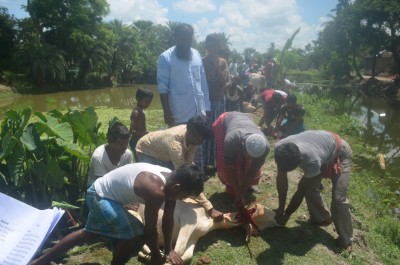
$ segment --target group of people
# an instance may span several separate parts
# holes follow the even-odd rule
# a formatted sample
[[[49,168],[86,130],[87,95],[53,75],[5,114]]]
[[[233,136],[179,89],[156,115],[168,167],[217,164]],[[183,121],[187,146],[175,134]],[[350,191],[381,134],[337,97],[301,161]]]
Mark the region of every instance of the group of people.
[[[147,131],[144,110],[150,105],[153,95],[152,91],[141,88],[136,93],[137,106],[132,110],[130,129],[118,121],[110,125],[107,134],[108,143],[99,147],[93,152],[86,197],[89,213],[85,227],[68,235],[46,253],[30,264],[46,264],[75,245],[90,242],[104,236],[114,239],[112,264],[125,264],[143,242],[151,249],[151,264],[162,264],[167,261],[173,264],[181,264],[182,260],[172,249],[173,214],[176,201],[191,197],[217,222],[223,220],[223,213],[215,209],[203,193],[205,178],[204,169],[214,167],[221,182],[232,199],[233,205],[239,209],[246,205],[245,196],[248,192],[260,192],[258,184],[261,176],[261,170],[270,151],[271,146],[261,125],[266,122],[268,131],[282,134],[274,147],[274,157],[278,169],[276,181],[279,203],[276,213],[276,223],[284,226],[305,197],[310,215],[310,222],[320,225],[327,225],[333,222],[339,235],[338,240],[342,248],[350,250],[352,239],[352,226],[347,193],[352,153],[348,144],[336,134],[326,131],[305,131],[302,123],[304,108],[296,103],[295,97],[283,94],[273,89],[268,89],[265,96],[273,101],[264,104],[264,115],[258,126],[253,120],[252,114],[226,110],[225,100],[233,83],[226,60],[219,56],[220,44],[217,34],[208,35],[206,39],[207,56],[202,58],[199,52],[191,47],[194,31],[190,25],[182,23],[175,28],[176,45],[165,51],[159,56],[157,64],[157,81],[165,122],[169,128],[152,132]],[[304,175],[287,207],[288,173],[298,167],[304,170]],[[325,177],[332,179],[332,203],[330,212],[320,194],[321,179]],[[164,209],[162,228],[164,236],[164,256],[160,254],[156,227],[158,212],[163,205]],[[145,203],[145,226],[126,210],[139,203]],[[276,117],[280,122],[279,131],[269,129],[271,122]]]

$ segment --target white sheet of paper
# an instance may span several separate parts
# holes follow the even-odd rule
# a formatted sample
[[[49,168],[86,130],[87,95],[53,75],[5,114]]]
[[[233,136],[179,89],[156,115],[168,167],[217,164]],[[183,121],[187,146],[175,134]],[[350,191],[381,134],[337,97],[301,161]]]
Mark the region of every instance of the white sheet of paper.
[[[65,211],[57,208],[42,210],[37,209],[4,194],[0,192],[0,264],[9,265],[26,265],[32,258],[36,252],[42,245],[50,234],[53,229],[62,216]]]

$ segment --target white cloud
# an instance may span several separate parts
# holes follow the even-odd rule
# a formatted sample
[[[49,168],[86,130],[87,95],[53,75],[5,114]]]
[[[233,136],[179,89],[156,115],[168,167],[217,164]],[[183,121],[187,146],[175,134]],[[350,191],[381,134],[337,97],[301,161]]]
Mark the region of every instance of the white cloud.
[[[216,32],[223,32],[229,37],[231,44],[231,49],[235,49],[240,52],[249,47],[255,48],[260,52],[265,52],[271,42],[274,42],[277,48],[281,48],[299,26],[301,30],[294,40],[293,46],[303,48],[308,43],[317,38],[317,34],[322,28],[323,23],[331,19],[326,16],[321,16],[315,25],[305,24],[305,19],[300,16],[298,4],[298,0],[168,0],[107,0],[110,6],[110,13],[105,20],[117,19],[127,23],[139,20],[149,20],[156,24],[164,24],[168,21],[180,21],[193,24],[198,41],[203,41],[208,34]],[[10,13],[15,14],[19,17],[28,15],[20,11],[21,4],[26,4],[26,0],[0,0],[0,4],[8,8]]]
[[[118,19],[125,23],[141,20],[149,20],[156,24],[164,24],[168,21],[180,21],[193,24],[198,41],[203,41],[208,34],[216,32],[223,32],[229,36],[231,48],[241,52],[246,48],[251,47],[256,49],[260,52],[265,52],[271,42],[274,42],[277,48],[281,48],[299,26],[301,30],[294,40],[293,46],[303,48],[308,43],[317,38],[317,34],[323,27],[323,23],[332,19],[324,14],[319,18],[319,22],[312,25],[305,22],[306,18],[302,18],[299,13],[298,0],[168,0],[107,0],[110,6],[110,13],[105,20]],[[26,12],[21,11],[20,5],[26,5],[26,0],[0,0],[0,4],[9,9],[10,14],[15,14],[18,18],[28,16]],[[321,0],[324,4],[326,0]]]
[[[216,6],[209,0],[180,0],[174,3],[173,4],[174,8],[175,8],[182,11],[190,13],[196,13],[211,12],[216,10]]]
[[[206,35],[215,32],[225,32],[229,37],[232,44],[231,48],[241,52],[246,48],[254,48],[260,52],[265,52],[273,41],[278,48],[282,48],[288,38],[290,38],[297,28],[301,27],[301,31],[297,36],[294,43],[295,45],[300,44],[300,47],[304,47],[311,39],[312,30],[302,20],[297,11],[296,2],[293,0],[288,0],[284,1],[280,0],[241,0],[237,1],[226,1],[218,7],[218,18],[211,20],[200,19],[194,25],[200,40],[204,39]],[[307,40],[300,41],[300,36],[308,37]]]
[[[330,18],[324,17],[319,18],[320,23],[316,25],[312,25],[306,24],[300,16],[296,0],[179,0],[173,1],[149,0],[108,0],[110,5],[111,13],[107,18],[118,19],[126,23],[138,20],[149,20],[156,24],[165,24],[167,20],[176,21],[180,21],[190,23],[194,26],[196,36],[198,41],[203,41],[208,34],[217,32],[223,32],[228,36],[231,43],[231,49],[235,49],[240,52],[249,47],[254,48],[260,52],[265,52],[271,43],[274,42],[277,48],[282,48],[289,37],[300,27],[301,29],[294,41],[293,46],[299,48],[303,48],[308,43],[317,38],[317,33],[323,28],[320,26]]]
[[[135,21],[140,20],[148,20],[153,22],[156,24],[165,24],[166,21],[168,21],[167,15],[168,13],[168,9],[162,6],[159,1],[153,0],[108,0],[110,7],[110,13],[107,17],[107,19],[114,19],[121,20],[126,23]]]

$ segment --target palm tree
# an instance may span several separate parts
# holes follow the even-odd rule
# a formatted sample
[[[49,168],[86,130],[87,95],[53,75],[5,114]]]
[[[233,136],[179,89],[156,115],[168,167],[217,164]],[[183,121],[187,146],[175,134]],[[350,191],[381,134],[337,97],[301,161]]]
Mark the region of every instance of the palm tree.
[[[56,47],[52,45],[46,44],[40,45],[42,44],[35,44],[27,45],[17,53],[17,61],[20,63],[21,67],[28,67],[28,71],[33,79],[36,87],[40,89],[43,89],[48,81],[64,80],[66,75],[67,68],[67,64],[64,57],[64,52]]]

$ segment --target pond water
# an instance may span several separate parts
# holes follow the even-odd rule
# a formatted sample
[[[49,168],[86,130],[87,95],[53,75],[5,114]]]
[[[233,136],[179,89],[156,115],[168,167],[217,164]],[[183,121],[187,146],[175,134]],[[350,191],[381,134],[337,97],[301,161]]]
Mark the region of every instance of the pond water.
[[[135,107],[136,103],[135,94],[138,87],[145,87],[152,90],[155,96],[149,109],[160,109],[161,105],[159,99],[156,85],[136,85],[134,86],[115,87],[93,90],[72,91],[52,93],[28,95],[17,95],[14,97],[10,98],[5,102],[0,100],[0,114],[2,118],[6,109],[20,109],[29,106],[31,107],[33,111],[44,112],[54,109],[63,110],[81,108],[89,106],[101,107],[100,106],[116,108],[118,109],[131,108]]]
[[[17,109],[29,106],[35,111],[44,112],[54,109],[65,110],[69,108],[84,108],[91,105],[96,107],[105,106],[119,109],[124,108],[132,108],[136,105],[135,94],[138,87],[146,87],[152,90],[155,96],[149,109],[161,109],[161,106],[156,85],[133,85],[135,86],[117,87],[100,89],[96,90],[74,91],[62,92],[34,95],[19,95],[9,98],[5,101],[0,99],[0,118],[2,118],[7,109]],[[400,108],[389,105],[383,100],[368,100],[361,98],[356,98],[349,96],[343,96],[336,99],[340,104],[342,112],[346,112],[357,118],[366,127],[365,142],[377,147],[379,152],[384,154],[387,165],[387,170],[394,176],[400,176]],[[325,90],[326,86],[321,86],[320,89]]]

